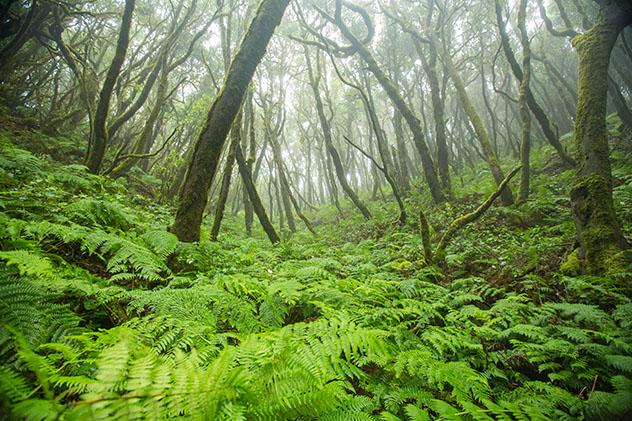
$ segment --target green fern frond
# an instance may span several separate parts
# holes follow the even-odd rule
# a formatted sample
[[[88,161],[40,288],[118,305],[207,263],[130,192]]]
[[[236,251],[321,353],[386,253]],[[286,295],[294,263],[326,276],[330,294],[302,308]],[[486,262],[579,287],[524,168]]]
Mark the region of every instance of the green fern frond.
[[[35,253],[25,250],[15,250],[13,251],[4,251],[0,252],[0,259],[6,260],[6,264],[10,266],[16,266],[21,276],[22,275],[40,277],[49,277],[53,275],[52,265],[48,259]]]
[[[165,230],[149,230],[141,237],[150,248],[160,259],[164,260],[175,251],[179,241],[175,235]]]

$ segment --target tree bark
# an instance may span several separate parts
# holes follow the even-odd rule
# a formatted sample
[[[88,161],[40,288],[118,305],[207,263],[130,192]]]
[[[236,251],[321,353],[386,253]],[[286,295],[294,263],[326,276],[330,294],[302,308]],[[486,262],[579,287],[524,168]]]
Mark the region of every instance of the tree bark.
[[[219,160],[228,132],[241,105],[245,92],[257,66],[261,60],[270,39],[281,20],[289,0],[263,0],[227,72],[222,90],[216,96],[209,111],[206,122],[197,139],[184,181],[180,190],[179,203],[172,231],[184,242],[199,241],[203,213],[208,200],[208,191],[217,171]]]
[[[628,25],[632,24],[632,5],[626,0],[614,0],[602,4],[599,18],[589,30],[573,39],[579,58],[578,102],[575,126],[575,140],[579,153],[579,164],[571,191],[572,212],[577,234],[578,249],[575,257],[579,258],[580,266],[579,270],[586,273],[595,274],[628,270],[626,264],[630,262],[630,257],[621,252],[630,248],[622,234],[613,203],[612,192],[612,181],[606,123],[606,113],[609,61],[612,49],[620,32]]]
[[[121,69],[124,62],[129,42],[132,17],[135,6],[135,0],[126,0],[121,26],[119,33],[115,54],[109,68],[102,88],[99,95],[99,99],[94,118],[91,142],[88,155],[86,160],[86,164],[90,172],[96,174],[100,172],[103,162],[108,141],[107,119],[111,100],[114,88]]]

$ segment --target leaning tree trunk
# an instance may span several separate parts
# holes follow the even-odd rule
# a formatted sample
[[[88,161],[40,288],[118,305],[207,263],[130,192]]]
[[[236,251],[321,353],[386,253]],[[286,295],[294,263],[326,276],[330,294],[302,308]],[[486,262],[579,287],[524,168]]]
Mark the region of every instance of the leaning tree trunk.
[[[217,171],[220,156],[228,133],[235,117],[238,112],[246,90],[272,36],[276,27],[280,22],[290,0],[263,0],[236,54],[233,58],[225,78],[223,87],[214,100],[209,111],[206,122],[195,143],[193,152],[184,181],[180,190],[179,203],[172,231],[184,242],[199,241],[203,213],[208,200],[208,192]]]
[[[251,175],[246,164],[240,145],[237,145],[235,149],[235,158],[237,162],[239,171],[243,182],[244,187],[248,193],[253,209],[259,220],[261,225],[272,244],[276,244],[280,242],[280,238],[278,235],[267,214],[257,191]],[[271,199],[269,203],[273,203]]]
[[[426,59],[416,39],[415,45],[427,76],[430,89],[435,129],[435,139],[437,147],[437,163],[439,174],[442,184],[444,190],[448,196],[452,196],[452,192],[451,181],[449,171],[449,151],[447,146],[445,125],[444,108],[444,101],[442,97],[436,68],[438,52],[431,45],[429,53],[429,59]]]
[[[525,95],[527,104],[531,110],[542,129],[547,140],[556,150],[558,154],[565,164],[572,167],[576,165],[575,161],[566,151],[560,142],[551,122],[542,108],[536,100],[530,88],[527,88]],[[502,10],[500,0],[496,0],[495,5],[496,17],[500,35],[502,47],[506,58],[510,65],[512,72],[517,79],[521,81],[523,77],[523,71],[517,61],[509,42],[509,38],[506,31],[502,17]]]
[[[612,181],[606,123],[606,112],[608,81],[608,71],[610,54],[620,32],[628,25],[632,24],[632,4],[625,0],[614,0],[602,5],[599,18],[589,30],[573,39],[579,58],[578,103],[575,124],[575,140],[579,153],[579,165],[571,191],[572,214],[576,228],[579,247],[574,257],[578,257],[580,265],[579,270],[586,273],[597,274],[613,271],[629,270],[624,266],[631,258],[623,253],[629,246],[622,234],[613,204],[612,191]]]
[[[91,142],[89,148],[89,152],[86,161],[87,166],[92,173],[99,173],[103,162],[108,141],[108,131],[106,125],[111,99],[116,82],[125,59],[126,54],[129,43],[132,16],[135,6],[135,0],[126,0],[114,58],[113,59],[106,75],[105,81],[99,95],[99,99],[94,118]]]
[[[358,53],[371,72],[376,78],[395,106],[400,112],[406,121],[413,135],[413,141],[421,157],[424,174],[432,197],[435,203],[442,203],[446,198],[441,186],[431,154],[424,137],[420,120],[416,117],[411,109],[401,95],[398,89],[381,68],[371,53],[367,48],[349,29],[340,19],[336,19],[335,23],[343,35]],[[374,29],[367,27],[372,24],[365,10],[358,6],[344,4],[362,16],[369,32]]]
[[[256,147],[255,129],[254,125],[255,117],[252,101],[253,101],[251,94],[246,103],[247,116],[248,120],[247,122],[249,143],[248,150],[248,156],[246,160],[246,164],[248,175],[249,173],[252,179],[252,172],[255,161]],[[252,203],[250,199],[247,191],[244,187],[243,191],[245,228],[247,236],[250,237],[252,233],[252,227],[254,216]]]
[[[462,106],[474,128],[474,130],[481,146],[484,157],[489,167],[497,186],[499,186],[505,177],[493,148],[489,135],[466,90],[462,79],[452,60],[449,52],[444,49],[439,49],[438,42],[434,33],[431,38],[433,46],[439,50],[447,67],[449,75],[455,87]],[[502,201],[505,206],[510,205],[514,203],[514,199],[510,188],[504,188],[500,195]]]
[[[235,159],[235,149],[241,142],[241,135],[240,131],[241,121],[241,112],[236,118],[234,122],[230,133],[231,141],[229,152],[226,158],[219,195],[215,210],[213,224],[211,230],[210,237],[211,241],[216,241],[218,237],[222,222],[230,188]]]

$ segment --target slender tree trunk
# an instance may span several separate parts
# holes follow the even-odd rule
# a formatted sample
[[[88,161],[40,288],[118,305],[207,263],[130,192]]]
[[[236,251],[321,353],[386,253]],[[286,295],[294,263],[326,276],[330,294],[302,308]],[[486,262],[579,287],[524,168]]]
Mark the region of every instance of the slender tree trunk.
[[[261,225],[272,244],[276,244],[280,242],[280,238],[277,233],[268,216],[257,192],[255,185],[246,165],[246,162],[239,144],[235,149],[235,157],[244,186],[247,191],[255,213],[259,220]]]
[[[625,26],[632,24],[632,4],[625,0],[614,0],[601,5],[599,18],[591,28],[583,34],[574,38],[573,42],[579,57],[578,103],[575,127],[575,140],[579,153],[579,165],[571,192],[572,209],[579,247],[577,255],[581,263],[580,270],[587,273],[598,274],[609,272],[626,271],[631,258],[621,251],[628,249],[629,245],[623,237],[613,204],[612,191],[612,181],[606,125],[606,112],[608,81],[608,69],[611,52],[619,34]]]
[[[397,147],[396,160],[394,156],[394,163],[396,163],[398,169],[397,173],[399,176],[399,182],[403,193],[410,191],[410,176],[406,160],[407,150],[402,123],[403,118],[400,112],[396,109],[394,109],[394,116],[393,123]]]
[[[474,128],[474,130],[481,146],[484,155],[497,186],[503,181],[505,177],[492,146],[488,133],[465,88],[464,84],[455,66],[449,53],[444,49],[440,49],[441,53],[460,100],[467,115]],[[501,199],[504,205],[510,205],[514,203],[514,199],[510,189],[506,187],[501,193]],[[438,41],[433,34],[432,41],[436,48],[438,48]]]
[[[312,88],[316,104],[316,107],[322,130],[325,142],[325,146],[334,166],[336,175],[343,190],[358,209],[368,221],[372,216],[368,209],[349,185],[347,181],[345,171],[339,153],[333,144],[331,128],[328,120],[325,115],[323,105],[318,88],[319,80],[314,74],[314,70],[312,69],[311,60],[306,49],[305,54],[307,61],[310,84]],[[315,71],[320,72],[319,67]]]
[[[222,90],[217,94],[209,111],[206,122],[195,143],[194,149],[180,193],[180,200],[172,230],[181,241],[189,242],[198,241],[203,214],[208,198],[208,191],[217,171],[219,160],[228,132],[239,109],[246,90],[272,36],[281,19],[290,0],[263,0],[239,48],[232,61],[226,76]]]
[[[544,111],[537,102],[531,90],[529,88],[526,92],[526,100],[528,105],[542,129],[548,142],[553,146],[562,160],[571,167],[576,165],[575,160],[568,154],[559,140],[555,130],[552,124]],[[501,41],[503,50],[513,73],[516,78],[521,81],[523,77],[523,72],[515,57],[510,45],[508,36],[506,32],[502,16],[502,8],[499,0],[496,0],[495,5],[497,23],[500,33]]]
[[[632,131],[632,113],[626,102],[625,98],[622,94],[620,89],[618,85],[611,76],[608,76],[608,89],[609,97],[622,123],[624,128],[628,131]]]
[[[288,227],[291,232],[296,232],[296,225],[292,211],[292,202],[290,198],[291,194],[287,180],[284,172],[280,148],[274,134],[268,133],[273,153],[273,161],[276,168],[279,192],[281,197],[282,204],[287,218]]]
[[[106,75],[105,81],[99,95],[99,101],[95,112],[89,153],[87,157],[86,164],[91,173],[98,174],[101,169],[108,141],[107,120],[111,100],[114,88],[121,69],[124,62],[129,42],[132,17],[135,6],[135,0],[126,0],[114,58],[113,59]]]
[[[518,25],[523,55],[522,64],[523,76],[519,86],[519,106],[522,130],[521,135],[521,148],[520,152],[521,160],[521,180],[519,194],[519,202],[525,202],[529,196],[530,170],[530,165],[529,161],[530,155],[530,115],[526,97],[529,86],[531,71],[531,54],[529,42],[529,38],[525,22],[526,18],[526,12],[527,0],[519,0]]]
[[[356,38],[341,20],[336,20],[336,24],[342,33],[358,53],[365,63],[367,67],[376,78],[393,103],[398,109],[406,121],[413,135],[413,141],[421,157],[424,174],[432,197],[435,203],[442,203],[446,198],[441,188],[432,156],[424,137],[420,120],[415,116],[413,112],[402,97],[397,88],[384,72],[365,45],[361,41]],[[346,4],[346,6],[361,14],[366,24],[370,25],[371,23],[365,10],[355,5],[351,6]]]
[[[452,191],[449,169],[449,156],[446,139],[444,109],[444,102],[441,96],[441,91],[437,75],[436,67],[437,63],[437,50],[432,46],[430,46],[429,57],[427,60],[417,39],[415,43],[418,55],[421,59],[425,72],[428,77],[428,82],[430,87],[435,129],[435,139],[437,147],[437,163],[439,174],[444,191],[451,197]]]
[[[250,95],[248,99],[246,108],[248,121],[247,121],[249,144],[249,152],[246,160],[246,164],[248,172],[252,178],[252,172],[255,161],[256,148],[255,125],[255,118],[252,95]],[[243,192],[245,227],[247,236],[250,237],[252,233],[252,226],[254,217],[254,213],[252,204],[247,191],[244,187]]]
[[[225,162],[218,200],[216,204],[213,223],[210,234],[211,241],[216,241],[220,230],[222,221],[224,216],[225,208],[231,184],[232,175],[235,161],[235,148],[241,144],[241,112],[235,119],[230,133],[231,141],[230,149]]]

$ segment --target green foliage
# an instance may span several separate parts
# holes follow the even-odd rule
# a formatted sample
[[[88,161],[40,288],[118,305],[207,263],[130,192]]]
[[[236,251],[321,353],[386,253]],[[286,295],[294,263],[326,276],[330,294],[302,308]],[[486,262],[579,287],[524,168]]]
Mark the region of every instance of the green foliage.
[[[179,243],[167,229],[169,210],[146,201],[105,179],[87,174],[82,166],[59,166],[3,141],[1,154],[8,188],[0,194],[0,410],[8,419],[321,419],[325,420],[530,419],[623,419],[632,412],[632,302],[624,278],[564,276],[554,272],[572,235],[559,189],[535,189],[534,198],[517,209],[491,209],[479,224],[467,228],[448,250],[448,268],[441,269],[424,264],[419,235],[410,227],[400,230],[385,217],[367,224],[356,219],[319,227],[320,239],[300,232],[277,247],[269,246],[262,234],[244,240],[230,217],[220,242]],[[430,221],[437,231],[473,204],[465,200],[440,208]],[[461,193],[489,184],[488,174],[477,174]]]

